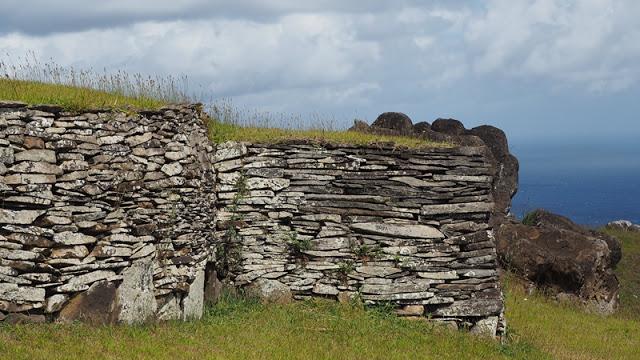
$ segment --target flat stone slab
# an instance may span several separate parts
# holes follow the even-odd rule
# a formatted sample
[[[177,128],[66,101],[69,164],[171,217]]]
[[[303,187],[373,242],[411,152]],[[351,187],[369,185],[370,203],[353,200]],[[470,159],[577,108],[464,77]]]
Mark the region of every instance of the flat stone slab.
[[[0,224],[6,224],[27,225],[31,224],[37,218],[45,213],[47,211],[33,210],[22,210],[16,211],[4,209],[0,209]]]
[[[33,150],[28,150],[20,152],[15,154],[15,161],[24,161],[41,162],[56,163],[56,155],[55,151],[51,150],[35,149],[31,149]]]
[[[435,315],[451,317],[466,316],[483,316],[498,315],[501,311],[503,307],[502,301],[498,299],[472,299],[468,300],[457,301],[448,306],[437,309],[434,313]]]
[[[81,233],[69,232],[63,232],[59,233],[55,233],[53,238],[54,242],[65,245],[75,245],[92,244],[97,242],[97,238],[93,237],[94,236],[86,235]]]
[[[442,239],[446,236],[434,227],[423,225],[403,225],[379,223],[356,223],[351,225],[351,228],[357,231],[365,233],[395,237],[411,238],[434,239]]]
[[[423,215],[440,215],[447,214],[470,213],[479,213],[488,212],[492,211],[494,207],[494,203],[490,202],[474,202],[472,203],[446,204],[432,205],[423,206],[420,212],[422,216]]]
[[[45,289],[41,288],[25,287],[21,287],[16,284],[8,283],[0,283],[0,299],[11,302],[43,302],[45,299]]]

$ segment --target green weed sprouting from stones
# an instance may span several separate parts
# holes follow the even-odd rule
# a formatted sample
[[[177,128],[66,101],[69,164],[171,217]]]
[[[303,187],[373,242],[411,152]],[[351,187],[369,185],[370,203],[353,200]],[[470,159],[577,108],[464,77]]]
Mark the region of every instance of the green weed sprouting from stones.
[[[356,256],[365,263],[369,261],[373,260],[380,256],[382,252],[382,248],[378,245],[373,246],[365,244],[358,245],[353,250]]]
[[[239,205],[242,199],[248,194],[248,190],[244,174],[241,174],[234,185],[236,192],[228,208],[231,215],[229,220],[225,222],[226,231],[222,241],[216,245],[216,250],[217,266],[218,270],[223,277],[226,277],[230,271],[238,266],[241,260],[241,240],[239,234],[239,229],[243,224],[244,215],[239,212]]]
[[[398,265],[402,262],[402,258],[399,253],[397,253],[393,255],[392,260],[396,265]]]
[[[312,247],[312,243],[310,238],[299,238],[297,232],[291,231],[288,235],[288,239],[287,244],[289,248],[292,255],[301,260],[303,265],[308,262],[308,258],[304,251],[310,251]]]
[[[346,260],[338,263],[338,269],[336,269],[336,274],[337,272],[338,277],[343,284],[346,284],[348,280],[348,275],[354,271],[356,270],[355,262],[351,260]]]

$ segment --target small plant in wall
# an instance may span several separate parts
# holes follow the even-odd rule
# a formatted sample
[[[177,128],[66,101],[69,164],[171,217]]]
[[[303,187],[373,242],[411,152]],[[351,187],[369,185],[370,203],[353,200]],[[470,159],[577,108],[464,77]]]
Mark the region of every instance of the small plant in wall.
[[[353,250],[354,254],[365,264],[369,261],[374,260],[379,257],[382,251],[380,245],[372,245],[363,244],[356,246]]]
[[[356,270],[355,262],[351,260],[346,260],[338,263],[338,268],[336,272],[340,281],[345,285],[347,284],[348,279],[348,275],[354,271]]]
[[[287,243],[292,254],[292,255],[301,260],[303,265],[308,262],[308,257],[304,252],[312,249],[312,243],[310,238],[300,238],[297,233],[298,232],[293,231],[288,234],[288,238]]]
[[[226,229],[223,240],[216,245],[217,268],[221,275],[225,277],[233,269],[241,263],[241,239],[239,233],[239,229],[244,225],[243,214],[239,212],[239,202],[247,195],[248,191],[246,184],[246,179],[242,173],[235,184],[236,193],[232,199],[231,203],[227,208],[230,214],[229,220],[225,221],[222,226]]]

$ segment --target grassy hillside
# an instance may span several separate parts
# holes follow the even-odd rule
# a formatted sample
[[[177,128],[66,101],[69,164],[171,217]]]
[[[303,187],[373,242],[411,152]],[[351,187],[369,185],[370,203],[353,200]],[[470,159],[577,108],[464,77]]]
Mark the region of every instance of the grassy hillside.
[[[136,358],[177,359],[251,359],[270,358],[293,359],[403,359],[407,358],[446,359],[637,359],[640,346],[640,314],[636,310],[640,304],[637,297],[640,262],[640,234],[615,234],[623,237],[624,255],[619,271],[624,296],[620,314],[608,317],[585,313],[578,306],[557,303],[538,295],[528,295],[517,282],[508,276],[506,287],[508,334],[505,346],[461,332],[452,332],[421,321],[402,320],[379,311],[365,311],[356,306],[321,302],[298,303],[290,305],[264,306],[248,300],[226,300],[209,309],[203,320],[198,322],[161,324],[148,327],[109,327],[93,328],[81,324],[61,325],[0,326],[0,359],[71,359],[82,358],[105,359]]]
[[[621,284],[620,295],[621,307],[618,316],[622,318],[640,320],[640,233],[611,230],[605,230],[605,232],[616,237],[621,241],[623,250],[623,256],[616,270],[616,274]]]

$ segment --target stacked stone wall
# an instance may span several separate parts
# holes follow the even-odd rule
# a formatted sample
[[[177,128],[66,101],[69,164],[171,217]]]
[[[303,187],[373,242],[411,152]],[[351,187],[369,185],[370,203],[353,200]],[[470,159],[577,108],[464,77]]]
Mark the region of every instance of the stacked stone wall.
[[[217,149],[214,166],[217,172],[217,216],[216,220],[219,255],[224,254],[223,272],[234,284],[268,296],[291,296],[295,298],[326,297],[344,301],[357,297],[369,304],[393,304],[401,316],[427,317],[455,326],[493,335],[503,332],[503,300],[497,272],[495,244],[488,222],[494,206],[491,193],[494,172],[484,147],[460,147],[419,150],[400,150],[385,146],[364,148],[343,146],[294,144],[260,145],[227,142]]]
[[[492,185],[496,171],[485,146],[459,146],[416,150],[398,149],[385,145],[364,147],[324,144],[286,143],[266,145],[230,142],[216,146],[210,142],[197,105],[172,106],[156,111],[133,112],[110,110],[67,112],[53,106],[29,106],[20,103],[0,102],[0,322],[85,320],[96,323],[128,323],[201,317],[205,295],[216,296],[221,280],[276,299],[323,297],[342,301],[361,300],[370,305],[392,304],[400,316],[422,317],[493,335],[504,332],[502,295],[497,274],[495,244],[489,222],[494,206]]]
[[[209,245],[213,242],[211,224],[215,200],[213,188],[215,180],[209,157],[213,151],[197,105],[167,107],[158,111],[135,113],[111,110],[68,112],[53,106],[28,106],[20,103],[0,102],[0,320],[15,322],[49,320],[135,323],[156,319],[174,319],[201,316],[205,265],[210,257]]]

